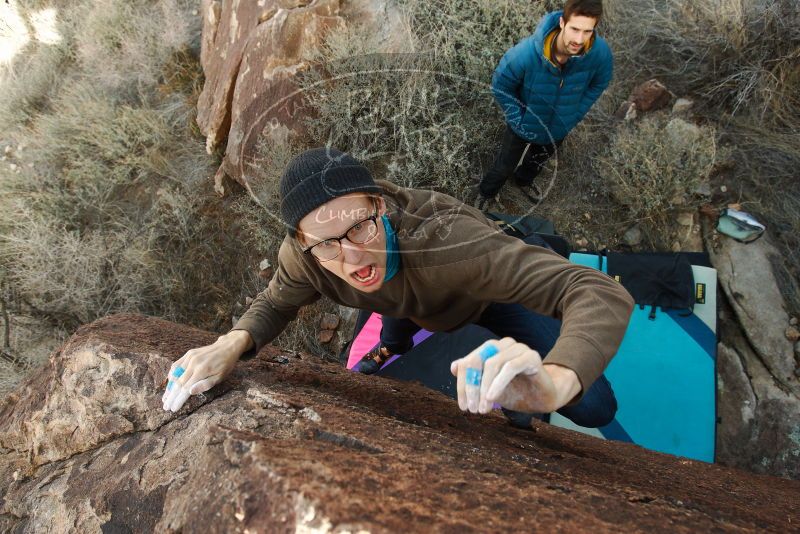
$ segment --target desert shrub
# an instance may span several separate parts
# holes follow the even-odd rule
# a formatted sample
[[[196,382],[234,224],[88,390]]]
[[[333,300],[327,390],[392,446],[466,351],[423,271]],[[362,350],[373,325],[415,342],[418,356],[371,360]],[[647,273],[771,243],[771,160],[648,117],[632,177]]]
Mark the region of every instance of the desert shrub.
[[[411,31],[405,50],[389,50],[359,27],[331,36],[319,58],[320,67],[312,71],[304,82],[308,102],[317,112],[309,121],[310,137],[319,144],[326,143],[349,151],[369,165],[376,175],[409,186],[428,187],[461,196],[465,187],[479,177],[481,165],[495,149],[494,143],[486,141],[497,138],[504,122],[490,92],[491,75],[501,55],[518,40],[531,32],[542,11],[538,6],[512,0],[489,2],[448,0],[435,2],[409,0],[399,3]]]
[[[192,15],[196,1],[156,0],[135,3],[104,0],[97,2],[66,3],[34,2],[19,7],[28,16],[43,8],[56,10],[61,39],[57,46],[33,41],[5,69],[0,83],[12,96],[0,109],[6,157],[0,167],[0,264],[4,285],[15,298],[7,300],[10,318],[27,317],[60,333],[59,339],[79,325],[115,311],[132,311],[155,315],[210,328],[226,326],[239,275],[247,267],[236,261],[240,249],[228,238],[229,225],[217,217],[225,209],[210,189],[216,161],[205,153],[203,142],[193,126],[196,99],[201,80],[198,56],[199,18]],[[19,322],[11,319],[10,351],[23,362],[39,361]]]
[[[125,2],[117,0],[101,0],[84,3],[75,15],[81,18],[80,32],[76,32],[75,53],[86,78],[121,97],[135,98],[140,89],[153,87],[163,78],[165,65],[175,53],[187,45],[197,48],[199,41],[198,17],[191,14],[198,7],[196,2],[189,0],[150,0],[143,2]]]
[[[596,159],[596,167],[599,174],[608,180],[612,193],[618,202],[626,208],[632,218],[660,222],[675,208],[697,207],[702,198],[693,194],[702,181],[706,181],[718,157],[716,131],[710,126],[699,127],[678,119],[668,121],[658,117],[649,117],[634,125],[620,128],[612,139],[607,152]]]
[[[2,185],[4,209],[0,218],[6,233],[2,241],[2,258],[8,262],[9,278],[38,311],[62,320],[72,327],[113,311],[132,310],[153,312],[170,310],[180,277],[175,277],[176,266],[185,266],[186,246],[204,242],[196,224],[198,200],[192,197],[199,181],[206,179],[213,170],[200,141],[187,135],[189,114],[184,104],[175,99],[116,106],[105,93],[82,84],[68,88],[53,102],[59,112],[37,117],[29,130],[22,132],[29,148],[15,156],[18,173],[5,166],[6,175]]]
[[[73,27],[63,13],[70,8],[59,6],[37,5],[33,2],[16,2],[6,6],[0,17],[0,46],[7,47],[3,56],[5,62],[0,63],[0,77],[2,81],[3,97],[0,101],[0,130],[5,132],[29,120],[38,113],[48,108],[50,99],[58,90],[67,77],[70,66],[74,60],[74,51],[72,45]],[[48,34],[42,42],[35,34],[35,20],[45,13],[49,15]]]

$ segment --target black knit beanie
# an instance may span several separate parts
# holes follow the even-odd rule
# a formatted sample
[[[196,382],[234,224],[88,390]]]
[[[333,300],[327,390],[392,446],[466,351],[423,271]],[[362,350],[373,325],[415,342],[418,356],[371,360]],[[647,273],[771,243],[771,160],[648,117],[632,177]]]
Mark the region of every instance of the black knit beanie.
[[[335,198],[357,192],[381,194],[382,190],[375,182],[369,171],[353,157],[332,147],[322,147],[308,150],[294,158],[288,165],[281,179],[280,190],[282,216],[290,236],[294,237],[300,220],[314,209]]]

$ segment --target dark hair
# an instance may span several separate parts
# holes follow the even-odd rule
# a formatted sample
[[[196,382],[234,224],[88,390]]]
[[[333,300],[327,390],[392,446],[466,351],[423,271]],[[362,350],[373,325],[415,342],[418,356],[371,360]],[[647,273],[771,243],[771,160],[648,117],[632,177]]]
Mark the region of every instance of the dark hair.
[[[569,21],[570,17],[574,15],[579,16],[583,16],[595,18],[598,23],[602,15],[602,0],[567,0],[563,10],[563,18],[565,22]]]

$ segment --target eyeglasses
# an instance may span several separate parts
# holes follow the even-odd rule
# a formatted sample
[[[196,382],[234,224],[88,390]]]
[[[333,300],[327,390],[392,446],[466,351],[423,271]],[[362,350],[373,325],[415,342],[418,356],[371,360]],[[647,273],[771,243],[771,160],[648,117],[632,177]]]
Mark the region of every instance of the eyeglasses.
[[[341,240],[345,238],[353,244],[364,244],[370,241],[376,237],[378,233],[378,229],[376,221],[378,215],[376,211],[372,216],[353,225],[344,234],[339,237],[332,237],[319,242],[304,250],[303,253],[307,254],[311,254],[321,262],[329,261],[334,259],[340,255],[342,249]]]

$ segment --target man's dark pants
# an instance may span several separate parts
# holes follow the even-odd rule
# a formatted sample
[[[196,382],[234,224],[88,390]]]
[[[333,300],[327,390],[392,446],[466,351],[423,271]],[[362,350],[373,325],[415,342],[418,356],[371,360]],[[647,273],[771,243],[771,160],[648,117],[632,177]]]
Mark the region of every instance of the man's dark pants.
[[[507,125],[505,131],[501,148],[493,164],[481,181],[479,189],[481,195],[488,198],[493,197],[499,192],[509,176],[513,176],[517,185],[525,187],[531,185],[542,169],[545,163],[560,147],[562,140],[543,145],[531,143],[520,137]],[[521,163],[520,159],[525,149],[530,143],[530,147]]]
[[[556,319],[532,312],[520,304],[491,303],[475,324],[484,327],[500,337],[511,337],[538,351],[544,360],[554,345],[560,333],[561,322]],[[578,425],[593,428],[604,426],[612,421],[617,409],[617,404],[612,388],[605,376],[601,376],[590,387],[578,404],[561,408],[558,412]],[[380,343],[394,353],[401,354],[411,349],[412,345],[411,337],[421,328],[409,319],[396,319],[384,316]],[[503,409],[505,414],[514,425],[525,426],[530,420],[530,415]]]

